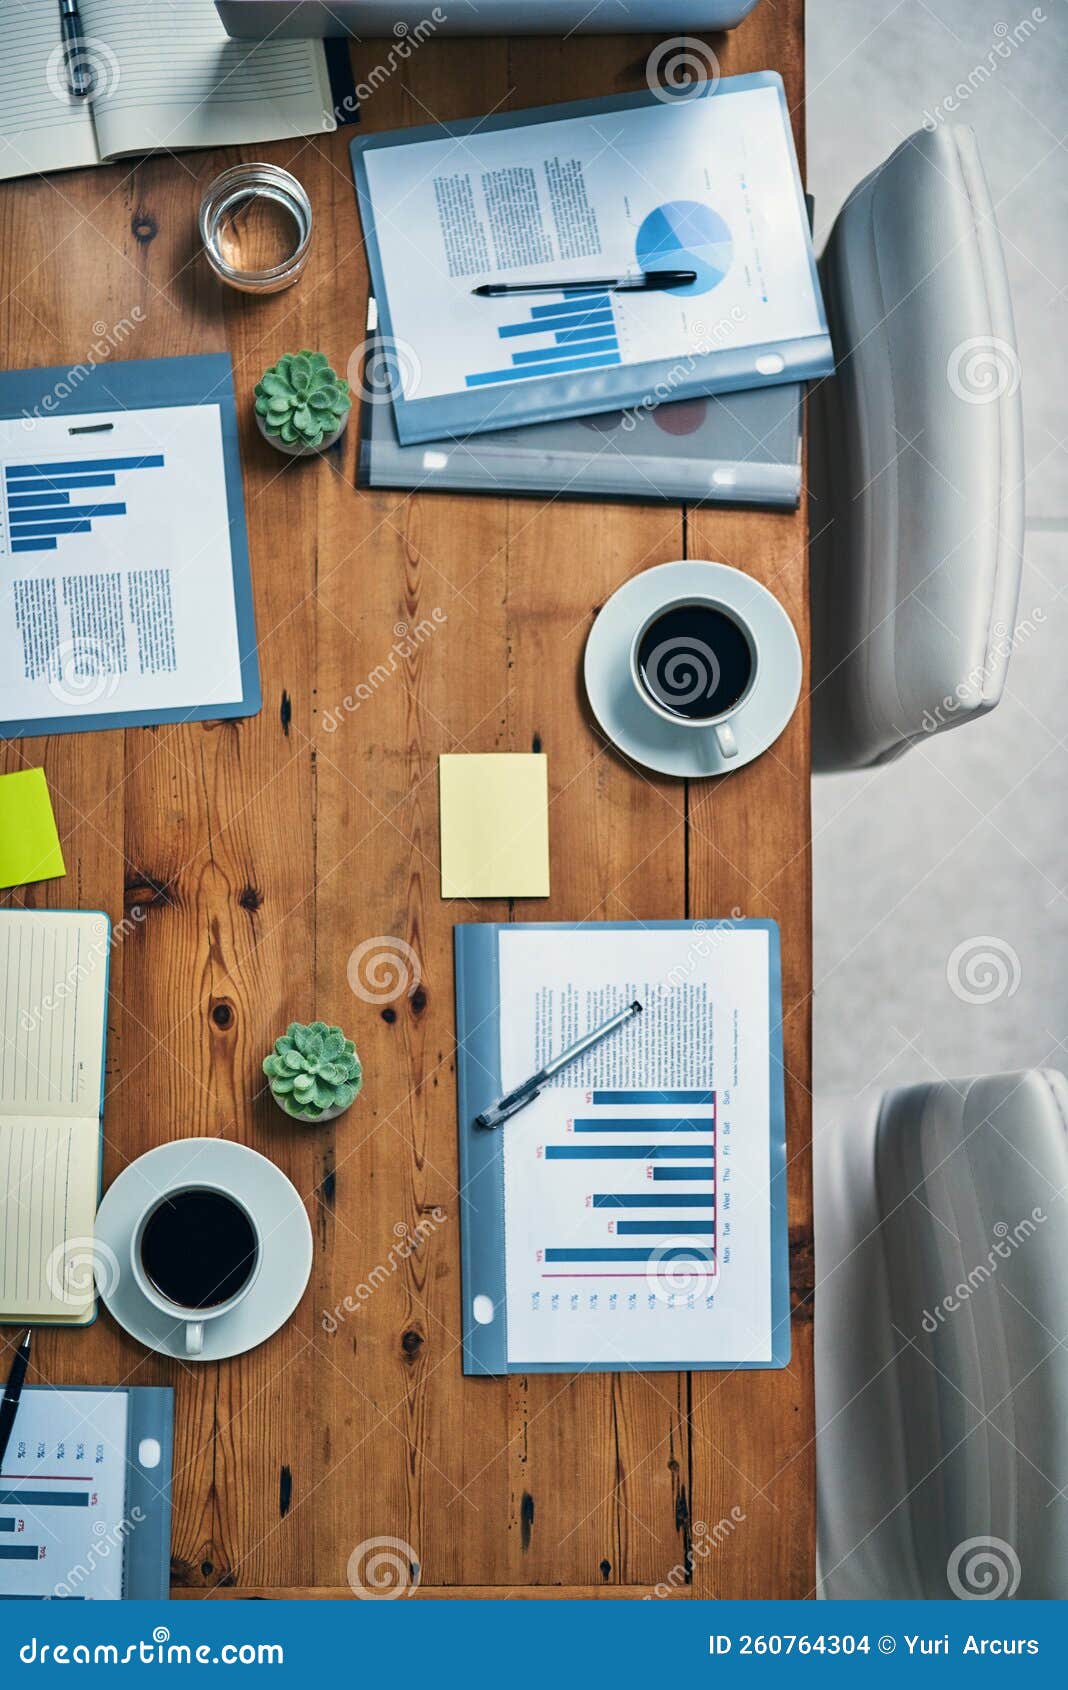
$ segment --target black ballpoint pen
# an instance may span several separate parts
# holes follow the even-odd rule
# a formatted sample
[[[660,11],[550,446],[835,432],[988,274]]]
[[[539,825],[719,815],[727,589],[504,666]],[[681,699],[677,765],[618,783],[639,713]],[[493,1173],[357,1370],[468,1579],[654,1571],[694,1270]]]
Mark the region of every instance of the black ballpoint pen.
[[[694,270],[651,270],[630,275],[593,279],[542,281],[523,283],[489,283],[475,287],[472,291],[476,297],[490,298],[529,293],[556,292],[641,292],[662,291],[691,284],[697,280]]]
[[[32,1340],[32,1329],[27,1329],[23,1339],[17,1350],[0,1407],[0,1469],[3,1462],[14,1425],[29,1360]]]
[[[90,66],[86,59],[82,27],[77,0],[60,0],[60,20],[68,87],[71,94],[78,98],[88,97],[93,92],[93,79]]]
[[[540,1096],[540,1089],[553,1077],[643,1010],[641,1003],[635,1000],[631,1004],[588,1032],[543,1066],[540,1070],[475,1117],[476,1126],[494,1130]]]

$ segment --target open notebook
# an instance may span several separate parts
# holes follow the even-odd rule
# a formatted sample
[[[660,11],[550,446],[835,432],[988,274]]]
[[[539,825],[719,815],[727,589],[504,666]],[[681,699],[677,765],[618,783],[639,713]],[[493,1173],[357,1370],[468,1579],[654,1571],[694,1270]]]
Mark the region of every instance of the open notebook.
[[[76,100],[67,93],[57,0],[5,0],[0,6],[0,179],[101,163],[119,155],[256,142],[322,132],[337,128],[323,43],[293,39],[260,43],[230,41],[210,0],[139,0],[80,0],[85,60],[98,90],[91,100]]]
[[[0,1322],[86,1324],[94,1318],[93,1235],[100,1180],[101,1101],[103,1084],[110,924],[103,912],[0,910]]]

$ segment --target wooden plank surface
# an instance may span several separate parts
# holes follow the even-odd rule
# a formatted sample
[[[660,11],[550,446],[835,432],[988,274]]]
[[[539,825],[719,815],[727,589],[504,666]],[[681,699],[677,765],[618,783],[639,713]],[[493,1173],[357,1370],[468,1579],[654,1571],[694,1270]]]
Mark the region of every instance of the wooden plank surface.
[[[375,1538],[398,1539],[421,1569],[423,1595],[646,1593],[666,1581],[702,1596],[804,1596],[814,1584],[811,1326],[795,1321],[793,1365],[783,1373],[462,1379],[459,1352],[459,1256],[451,938],[454,920],[772,915],[783,925],[792,1244],[801,1288],[812,1257],[808,1170],[810,923],[807,709],[763,760],[718,782],[687,785],[638,774],[608,751],[591,725],[578,682],[581,651],[597,606],[633,572],[681,556],[722,559],[761,578],[786,603],[808,652],[804,515],[360,492],[354,488],[355,426],[325,464],[284,463],[256,436],[247,401],[254,380],[285,349],[320,346],[342,371],[363,340],[367,283],[343,133],[253,150],[295,169],[310,191],[318,229],[309,269],[298,288],[268,301],[222,293],[195,252],[194,215],[203,188],[240,150],[164,158],[5,186],[0,195],[0,327],[7,366],[80,363],[103,335],[123,358],[229,349],[238,391],[264,702],[257,719],[7,744],[2,767],[46,766],[68,863],[67,879],[9,895],[8,902],[142,911],[112,957],[105,1180],[150,1146],[181,1136],[225,1133],[274,1157],[305,1195],[317,1244],[311,1285],[293,1321],[266,1346],[226,1365],[191,1367],[147,1355],[105,1316],[86,1333],[41,1333],[36,1375],[52,1380],[175,1384],[174,1582],[178,1593],[344,1594],[351,1553]],[[424,42],[364,103],[368,131],[642,87],[652,38]],[[547,903],[443,904],[438,895],[436,760],[442,750],[529,750],[549,753],[554,894]],[[336,1127],[312,1132],[287,1123],[262,1092],[259,1061],[290,1018],[339,1020],[356,1040],[367,1074],[362,1099]],[[801,0],[760,6],[732,37],[709,37],[724,74],[772,66],[784,75],[801,142]],[[349,955],[368,938],[410,962],[412,994],[370,1003],[349,988]],[[356,78],[367,83],[384,47],[354,45]],[[372,1297],[358,1297],[375,1267],[387,1269]],[[387,681],[356,692],[383,665]]]

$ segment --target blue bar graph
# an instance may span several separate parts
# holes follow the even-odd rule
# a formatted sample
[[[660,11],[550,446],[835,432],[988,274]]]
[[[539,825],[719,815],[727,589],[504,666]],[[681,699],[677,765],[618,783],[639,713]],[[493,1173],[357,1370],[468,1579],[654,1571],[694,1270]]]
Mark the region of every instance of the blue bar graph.
[[[653,1248],[550,1248],[545,1251],[545,1262],[588,1262],[655,1261],[660,1264],[678,1260],[703,1261],[714,1262],[714,1251],[700,1247],[681,1246],[674,1248],[663,1249]]]
[[[593,1196],[593,1208],[658,1208],[681,1207],[703,1209],[711,1209],[714,1205],[713,1194],[689,1193],[670,1194],[648,1193],[600,1193]]]
[[[698,1119],[663,1118],[645,1116],[638,1118],[575,1118],[574,1123],[575,1133],[690,1132],[711,1132],[714,1124],[711,1118]]]
[[[29,1543],[25,1544],[0,1545],[0,1561],[35,1561],[39,1559],[39,1546]]]
[[[710,1105],[714,1103],[715,1093],[710,1090],[692,1090],[667,1089],[663,1090],[594,1090],[592,1094],[593,1105],[656,1104],[701,1104]]]
[[[652,1172],[653,1181],[677,1181],[694,1180],[709,1181],[712,1176],[712,1168],[702,1167],[676,1167],[672,1168],[654,1168]]]
[[[71,1506],[78,1507],[88,1507],[89,1491],[87,1487],[84,1491],[66,1491],[0,1490],[0,1505],[31,1508],[40,1506],[53,1507]]]
[[[30,508],[44,506],[50,507],[70,504],[70,492],[36,492],[24,494],[9,494],[7,501],[9,512]]]
[[[534,334],[542,334],[553,331],[581,334],[590,330],[595,330],[615,332],[615,320],[610,310],[583,314],[573,313],[549,317],[534,321],[502,326],[498,330],[499,337],[503,339]]]
[[[715,1230],[714,1223],[677,1220],[661,1220],[639,1221],[618,1221],[615,1228],[617,1235],[624,1236],[631,1236],[655,1234],[665,1235],[712,1236]]]
[[[529,307],[523,320],[497,326],[497,337],[505,342],[517,336],[544,335],[548,337],[545,345],[511,353],[509,366],[465,375],[465,386],[470,388],[618,365],[621,361],[612,303],[608,295],[573,294],[562,292],[562,297],[554,302]]]
[[[677,1158],[706,1158],[711,1161],[714,1153],[712,1145],[702,1146],[643,1145],[637,1146],[568,1145],[564,1146],[546,1146],[546,1160],[562,1160],[609,1159],[646,1161]],[[708,1177],[703,1170],[700,1177]]]
[[[0,1532],[13,1532],[15,1528],[15,1519],[11,1517],[0,1518]]]
[[[94,517],[113,515],[126,515],[127,505],[122,502],[114,502],[80,506],[71,505],[51,507],[44,509],[38,508],[29,512],[19,513],[12,510],[11,521],[13,532],[28,522],[49,519],[86,519]]]
[[[71,460],[34,465],[15,465],[6,467],[6,477],[9,487],[13,481],[45,476],[83,473],[87,474],[164,467],[164,458],[162,454],[126,457],[97,460]]]
[[[7,465],[4,472],[4,490],[8,534],[13,552],[56,551],[57,538],[89,534],[98,520],[125,517],[129,513],[127,503],[120,499],[82,503],[72,503],[72,494],[97,487],[115,487],[118,474],[164,468],[165,461],[163,453],[38,464]]]

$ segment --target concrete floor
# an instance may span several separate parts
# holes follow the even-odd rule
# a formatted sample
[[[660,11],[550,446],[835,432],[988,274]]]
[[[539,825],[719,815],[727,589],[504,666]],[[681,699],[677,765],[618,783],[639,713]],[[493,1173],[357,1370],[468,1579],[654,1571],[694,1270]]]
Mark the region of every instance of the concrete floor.
[[[1006,694],[996,712],[961,730],[933,737],[885,770],[817,779],[814,789],[815,957],[815,1090],[853,1094],[865,1087],[1039,1065],[1068,1068],[1068,616],[1065,354],[1068,333],[1068,155],[1063,147],[1068,109],[1068,7],[1060,0],[1033,7],[1010,0],[808,0],[808,184],[815,197],[818,247],[850,188],[965,83],[965,96],[953,118],[975,128],[997,211],[1014,299],[1025,415],[1028,517],[1020,611],[1034,629],[1013,655]],[[1034,27],[1005,57],[994,46],[1011,40],[1021,19]]]

